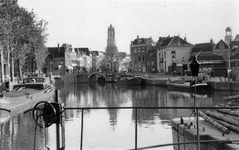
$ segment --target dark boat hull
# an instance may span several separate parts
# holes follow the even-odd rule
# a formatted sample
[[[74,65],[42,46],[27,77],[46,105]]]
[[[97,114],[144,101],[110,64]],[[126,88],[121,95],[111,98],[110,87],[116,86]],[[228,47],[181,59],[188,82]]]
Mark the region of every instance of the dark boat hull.
[[[117,84],[132,85],[141,85],[142,81],[142,79],[138,77],[134,77],[130,78],[122,78],[118,80],[117,79]]]
[[[195,90],[195,86],[193,85],[188,84],[184,83],[173,83],[167,82],[166,84],[168,88],[169,89],[173,90],[186,91],[193,91],[191,92],[196,91],[194,90],[199,91],[203,91],[207,92],[209,89],[209,85],[206,83],[200,83],[196,84],[196,88]]]

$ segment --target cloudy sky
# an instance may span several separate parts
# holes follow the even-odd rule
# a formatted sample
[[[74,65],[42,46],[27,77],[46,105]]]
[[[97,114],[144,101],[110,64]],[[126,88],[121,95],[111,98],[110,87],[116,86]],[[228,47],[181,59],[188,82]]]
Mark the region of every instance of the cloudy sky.
[[[183,38],[186,34],[187,41],[193,44],[208,42],[212,39],[217,43],[220,39],[224,39],[226,27],[231,27],[233,36],[239,33],[239,0],[233,0],[169,0],[165,1],[161,0],[18,0],[18,4],[28,10],[33,10],[37,15],[39,19],[44,19],[49,23],[47,33],[49,34],[47,46],[52,47],[56,47],[59,42],[60,46],[64,43],[70,44],[74,47],[87,47],[93,50],[105,51],[107,43],[107,30],[111,23],[115,29],[116,35],[116,44],[119,50],[125,52],[129,53],[130,42],[134,40],[137,36],[147,38],[152,37],[155,42],[161,36],[169,36],[179,35]]]

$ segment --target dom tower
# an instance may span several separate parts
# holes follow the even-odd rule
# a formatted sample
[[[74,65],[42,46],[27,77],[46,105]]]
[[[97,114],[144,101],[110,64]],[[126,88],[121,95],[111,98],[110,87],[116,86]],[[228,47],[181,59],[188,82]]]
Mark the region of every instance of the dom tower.
[[[106,55],[112,57],[116,56],[118,53],[118,48],[116,47],[115,38],[115,31],[114,26],[113,28],[111,24],[110,27],[108,29],[108,35],[107,44],[106,51]]]

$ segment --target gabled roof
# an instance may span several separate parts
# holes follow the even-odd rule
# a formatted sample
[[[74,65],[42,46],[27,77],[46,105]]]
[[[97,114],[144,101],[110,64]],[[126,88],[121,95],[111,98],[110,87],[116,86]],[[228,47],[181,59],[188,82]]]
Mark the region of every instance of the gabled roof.
[[[220,49],[220,45],[221,43],[224,44],[224,48],[222,49],[229,49],[230,47],[226,42],[221,39],[215,46],[214,49]]]
[[[199,61],[202,60],[200,61],[205,60],[224,60],[222,56],[215,54],[211,52],[201,52],[197,54],[197,60]],[[193,57],[195,56],[191,56],[188,61],[193,61]]]
[[[79,54],[83,55],[84,54],[88,56],[90,55],[90,52],[88,48],[74,48],[74,51]]]
[[[156,47],[159,48],[162,43],[171,36],[167,36],[169,37],[159,37],[158,41],[156,43]]]
[[[232,60],[238,60],[239,58],[239,53],[235,55],[230,58]]]
[[[172,39],[174,37],[170,37],[165,40],[163,42],[160,46],[161,47],[168,46],[168,45]]]
[[[172,36],[174,37],[169,37],[165,40],[164,40],[160,46],[160,47],[169,46],[193,46],[193,45],[184,40],[178,36]]]
[[[99,54],[99,52],[97,51],[90,51],[90,53],[98,56]]]
[[[179,37],[181,36],[174,36],[169,45],[174,46],[192,46],[192,44],[188,43],[188,42],[181,38]]]
[[[47,55],[51,55],[53,57],[64,57],[65,49],[64,47],[59,47],[59,50],[58,47],[48,47],[48,52],[49,54]]]
[[[192,47],[192,51],[193,53],[204,52],[212,52],[213,45],[210,43],[198,43],[200,44],[195,44],[193,48]]]
[[[141,44],[154,43],[153,39],[151,37],[149,38],[137,38],[131,43],[134,45]]]
[[[234,39],[234,41],[239,41],[239,35],[238,33]]]
[[[238,50],[239,50],[239,41],[232,41],[231,40],[230,45],[232,52],[234,52]]]

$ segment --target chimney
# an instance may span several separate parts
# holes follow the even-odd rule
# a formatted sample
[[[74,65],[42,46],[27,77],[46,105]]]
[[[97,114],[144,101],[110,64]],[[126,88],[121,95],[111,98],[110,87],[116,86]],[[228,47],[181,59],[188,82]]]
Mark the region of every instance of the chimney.
[[[137,35],[137,43],[139,43],[139,35]]]
[[[214,44],[213,39],[210,39],[210,44],[213,45]]]
[[[60,54],[60,50],[59,43],[58,44],[58,54]]]
[[[184,41],[188,42],[187,41],[186,34],[185,33]]]
[[[159,43],[161,41],[161,37],[159,37]]]
[[[178,46],[182,45],[181,44],[180,37],[180,33],[178,36]]]

